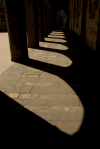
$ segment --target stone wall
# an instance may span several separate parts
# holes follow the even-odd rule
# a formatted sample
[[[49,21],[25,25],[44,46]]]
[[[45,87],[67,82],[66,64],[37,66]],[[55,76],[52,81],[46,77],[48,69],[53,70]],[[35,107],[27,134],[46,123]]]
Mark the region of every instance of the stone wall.
[[[86,44],[94,50],[96,50],[96,46],[97,36],[98,24],[99,18],[99,14],[100,0],[89,0],[87,1],[87,5],[86,20],[86,37],[85,35]]]
[[[81,0],[70,0],[69,9],[69,26],[70,30],[72,30],[80,36],[83,34],[81,34],[82,26],[82,20],[83,20],[82,16],[84,17],[85,15],[85,23],[83,24],[84,26],[84,37],[86,44],[94,50],[96,50],[98,45],[99,45],[100,28],[99,26],[100,26],[99,20],[100,16],[100,0],[87,0],[86,3],[86,11],[81,10],[83,9],[83,2],[85,1]],[[85,12],[86,15],[82,14],[82,12]]]
[[[73,21],[74,25],[73,23],[74,27],[73,29],[74,31],[74,32],[78,34],[80,37],[81,35],[81,29],[82,15],[82,0],[78,0],[74,1],[74,17],[73,15],[74,19]]]
[[[69,22],[69,26],[70,30],[72,30],[80,36],[81,36],[81,29],[82,15],[82,4],[83,0],[70,0],[70,9],[69,7],[70,11],[69,15],[70,13],[69,19],[70,17]]]
[[[73,18],[73,0],[70,0],[69,5],[69,29],[72,30]]]

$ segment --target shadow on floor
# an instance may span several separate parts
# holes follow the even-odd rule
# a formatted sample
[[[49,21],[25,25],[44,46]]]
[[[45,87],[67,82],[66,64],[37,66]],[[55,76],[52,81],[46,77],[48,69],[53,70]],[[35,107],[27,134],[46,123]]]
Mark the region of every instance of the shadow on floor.
[[[26,147],[31,148],[35,146],[40,147],[44,147],[53,145],[57,145],[59,143],[59,145],[60,145],[62,139],[66,138],[67,140],[67,135],[54,126],[53,126],[32,112],[28,110],[21,105],[17,103],[17,102],[10,98],[6,95],[4,93],[0,92],[1,106],[2,104],[1,111],[1,131],[2,139],[1,143],[3,143],[3,146],[7,145],[7,147]],[[68,138],[69,139],[70,135]],[[48,142],[48,146],[47,144]],[[60,143],[59,142],[60,141]]]
[[[71,41],[73,41],[71,34],[66,34],[66,38],[68,42],[66,45],[67,45],[69,49],[64,51],[57,50],[48,48],[43,49],[47,51],[58,52],[70,58],[73,62],[72,66],[67,67],[55,66],[57,65],[50,64],[36,60],[30,59],[26,62],[22,62],[22,64],[56,75],[62,79],[71,86],[71,87],[76,93],[79,97],[83,105],[85,110],[83,122],[81,127],[79,131],[72,136],[69,135],[62,132],[57,128],[48,123],[44,120],[35,114],[26,109],[4,94],[4,93],[0,92],[1,102],[2,107],[1,108],[2,123],[3,137],[2,137],[5,144],[12,147],[14,146],[31,148],[36,146],[37,144],[37,147],[44,147],[48,148],[49,146],[53,148],[61,146],[62,147],[69,147],[70,144],[70,148],[75,147],[79,148],[84,146],[85,147],[90,147],[98,145],[99,122],[98,103],[98,93],[97,89],[96,82],[98,79],[96,77],[97,70],[95,66],[95,58],[93,53],[85,53],[84,50],[80,52],[80,44],[78,50],[76,50],[72,49],[72,46],[76,43]]]

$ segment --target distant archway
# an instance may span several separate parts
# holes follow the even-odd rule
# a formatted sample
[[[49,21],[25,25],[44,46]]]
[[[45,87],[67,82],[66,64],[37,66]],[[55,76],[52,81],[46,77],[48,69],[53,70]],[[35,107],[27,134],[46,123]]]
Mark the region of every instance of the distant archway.
[[[62,9],[60,10],[58,10],[57,13],[57,28],[60,29],[66,29],[67,21],[67,17],[66,12]]]

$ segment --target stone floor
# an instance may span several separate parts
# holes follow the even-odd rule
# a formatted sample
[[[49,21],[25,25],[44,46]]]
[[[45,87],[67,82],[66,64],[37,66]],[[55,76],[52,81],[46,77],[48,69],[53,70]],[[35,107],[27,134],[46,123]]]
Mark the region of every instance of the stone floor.
[[[97,110],[95,106],[96,102],[93,102],[95,97],[95,101],[97,100],[95,90],[96,90],[95,73],[95,62],[92,62],[93,55],[89,57],[84,51],[84,50],[80,52],[81,48],[75,42],[75,38],[70,34],[63,31],[53,31],[49,36],[45,38],[45,42],[40,42],[40,47],[37,49],[29,48],[29,61],[21,63],[15,63],[4,72],[0,77],[0,88],[1,106],[3,131],[4,139],[9,144],[7,145],[13,146],[13,143],[17,145],[26,145],[30,148],[36,143],[37,145],[44,146],[48,143],[52,146],[55,145],[61,146],[70,144],[71,145],[76,145],[81,143],[82,146],[87,143],[89,145],[96,134],[97,121],[96,117],[98,116]],[[95,120],[92,119],[95,118]]]
[[[4,72],[11,66],[15,63],[11,61],[10,50],[9,46],[8,33],[6,32],[2,33],[1,31],[0,34],[0,75]]]

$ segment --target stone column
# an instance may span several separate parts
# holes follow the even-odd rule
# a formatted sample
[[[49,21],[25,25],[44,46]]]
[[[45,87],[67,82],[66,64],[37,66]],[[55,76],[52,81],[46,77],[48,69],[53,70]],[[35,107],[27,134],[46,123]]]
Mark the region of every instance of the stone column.
[[[19,1],[19,2],[18,4],[18,0],[6,0],[4,1],[6,12],[7,24],[9,39],[11,55],[11,60],[14,61],[18,61],[27,60],[28,58],[27,40],[26,35],[26,28],[25,17],[25,13],[24,0]]]
[[[99,6],[99,10],[98,23],[97,35],[96,46],[96,52],[98,55],[99,57],[100,49],[100,4]],[[99,3],[100,3],[100,2],[99,1]]]
[[[49,31],[49,9],[47,7],[47,34],[48,36],[50,32]]]
[[[39,37],[38,30],[38,13],[37,4],[36,0],[24,0],[25,4],[25,8],[26,18],[26,23],[27,33],[28,43],[28,47],[32,48],[37,47],[39,47],[39,39],[38,35]]]
[[[53,12],[51,10],[51,32],[53,29]]]
[[[46,9],[45,0],[44,1],[44,8],[43,6],[44,10],[44,37],[48,36],[47,35],[47,31],[46,26],[47,28],[47,24],[46,20],[47,20],[46,16],[47,12]]]
[[[39,41],[44,41],[44,18],[43,5],[43,1],[41,0],[37,0],[38,12],[38,25],[39,37]]]
[[[45,21],[46,29],[45,27],[46,33],[46,38],[48,34],[47,33],[47,25],[48,27],[47,20],[47,5],[45,5]]]
[[[53,31],[53,13],[52,2],[51,5],[51,31]]]
[[[49,23],[50,21],[49,26],[49,32],[50,34],[52,30],[51,27],[51,20],[52,22],[51,17],[51,10],[49,8]]]
[[[46,7],[47,11],[46,9],[47,14],[46,12],[47,16],[46,15],[47,19],[47,37],[49,34],[49,22],[50,24],[49,19],[49,7],[48,2],[50,1],[46,0]]]
[[[49,33],[52,31],[51,26],[52,19],[51,16],[51,1],[49,0]]]

